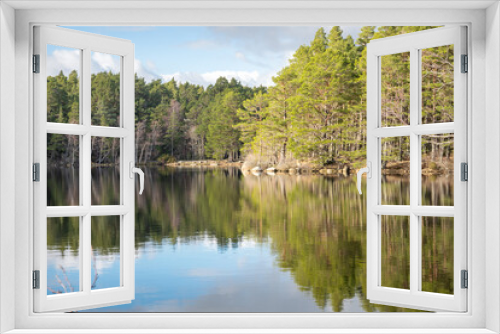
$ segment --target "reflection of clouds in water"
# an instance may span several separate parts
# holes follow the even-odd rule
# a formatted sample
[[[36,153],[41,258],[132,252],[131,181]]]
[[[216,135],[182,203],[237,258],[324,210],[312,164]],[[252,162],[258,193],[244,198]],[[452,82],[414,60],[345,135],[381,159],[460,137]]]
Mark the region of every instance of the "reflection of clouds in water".
[[[246,258],[239,258],[237,261],[237,265],[239,269],[241,269],[245,268],[245,267],[247,263],[247,262]]]
[[[79,256],[78,252],[74,252],[69,250],[65,250],[62,255],[60,250],[47,250],[47,263],[48,267],[59,268],[62,266],[66,271],[75,270],[79,270]],[[119,261],[119,254],[111,254],[103,255],[95,254],[96,262],[96,266],[98,270],[110,268],[114,265],[115,262]]]
[[[99,273],[100,270],[107,269],[113,267],[114,264],[120,260],[119,253],[117,254],[111,254],[103,255],[95,254],[95,251],[94,253],[95,261],[95,265]]]
[[[187,276],[202,277],[209,277],[220,276],[222,273],[212,268],[198,268],[196,269],[192,269],[187,272]]]
[[[299,291],[296,287],[295,283],[290,279],[283,279],[275,275],[266,275],[265,279],[268,284],[263,284],[257,285],[250,282],[220,281],[218,285],[208,294],[192,300],[178,299],[159,301],[153,304],[139,305],[130,305],[133,307],[126,311],[133,312],[305,312],[331,312],[329,305],[326,310],[322,310],[315,304],[313,299],[304,299],[305,292]],[[362,307],[360,297],[357,293],[353,298],[344,300],[342,312],[354,313],[365,312]],[[279,292],[280,298],[269,298],[269,295],[275,295],[277,289]],[[148,289],[148,293],[154,292]],[[136,291],[139,293],[143,291]]]
[[[297,286],[291,274],[273,265],[275,257],[268,245],[261,245],[253,238],[242,238],[246,247],[241,247],[222,254],[212,247],[212,238],[203,236],[184,244],[180,248],[166,247],[152,259],[143,257],[136,261],[136,299],[130,304],[98,309],[92,311],[111,312],[121,311],[130,312],[331,312],[330,305],[323,310],[317,306],[313,298],[306,298],[311,292],[302,291]],[[154,278],[146,273],[154,268],[155,272]]]
[[[220,276],[213,282],[217,284],[206,294],[191,299],[187,299],[182,297],[173,299],[161,300],[151,303],[140,304],[133,302],[127,312],[319,312],[323,311],[315,303],[313,299],[304,299],[305,292],[299,291],[290,275],[276,271],[264,275],[256,282],[250,279],[244,281],[241,276],[233,277]],[[270,294],[277,298],[269,298]],[[260,280],[267,283],[262,285]],[[327,308],[327,312],[332,310]]]
[[[195,244],[201,245],[209,249],[217,249],[219,246],[218,242],[218,238],[210,235],[206,233],[204,233],[197,236],[191,237],[180,237],[176,238],[177,245],[190,244],[190,245]],[[238,248],[254,248],[259,245],[257,241],[252,237],[248,237],[244,236],[244,237],[238,239]],[[233,241],[229,238],[226,240],[230,243]]]
[[[161,250],[164,245],[158,243],[153,241],[147,241],[149,242],[140,243],[140,244],[136,242],[135,259],[137,260],[145,257],[146,258],[151,259],[155,258],[157,253],[162,251]]]
[[[348,299],[344,299],[343,301],[342,308],[342,312],[352,313],[356,313],[365,312],[362,307],[362,305],[360,301],[361,297],[357,292],[354,298]]]
[[[75,252],[71,250],[67,249],[61,254],[61,250],[47,250],[47,263],[48,267],[58,268],[61,266],[68,270],[79,270],[79,256],[78,252]]]

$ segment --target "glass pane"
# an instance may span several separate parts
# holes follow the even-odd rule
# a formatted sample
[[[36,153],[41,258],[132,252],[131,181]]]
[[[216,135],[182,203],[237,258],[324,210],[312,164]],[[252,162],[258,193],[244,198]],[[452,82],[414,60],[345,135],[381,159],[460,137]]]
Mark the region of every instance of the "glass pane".
[[[454,206],[454,200],[454,134],[450,133],[447,134],[432,135],[426,136],[421,136],[422,154],[422,205],[447,206]]]
[[[47,45],[47,62],[46,66],[47,74],[47,122],[79,124],[80,122],[79,102],[80,96],[80,78],[81,50],[59,46]]]
[[[454,118],[454,49],[453,45],[449,45],[421,50],[422,86],[422,124],[453,122]]]
[[[409,217],[405,216],[381,216],[381,244],[382,250],[381,267],[382,271],[381,278],[381,285],[387,287],[399,288],[404,289],[409,289],[410,285],[410,260]]]
[[[91,125],[116,127],[120,126],[120,80],[121,58],[120,56],[96,52],[92,52],[91,57],[92,61],[91,66],[92,71],[91,82],[91,96],[92,100],[91,105],[92,118]]]
[[[92,289],[100,289],[120,286],[120,216],[103,216],[101,217],[92,217],[91,222],[91,236],[92,256],[91,260],[92,264],[91,272],[92,278]]]
[[[74,135],[52,134],[47,134],[47,206],[71,206],[80,205],[79,198],[79,136]]]
[[[381,174],[381,205],[410,205],[410,141],[408,136],[401,137],[381,138]]]
[[[445,217],[422,217],[422,291],[449,294],[454,294],[454,277],[453,273],[454,265],[454,223],[453,218]]]
[[[410,52],[405,52],[396,54],[381,56],[381,127],[387,127],[409,125],[410,99]]]
[[[120,205],[120,138],[96,137],[92,137],[92,167],[91,171],[92,177],[92,192],[91,205]]]
[[[76,292],[80,290],[79,278],[80,272],[79,241],[79,217],[60,217],[56,218],[47,218],[47,294],[58,294]]]

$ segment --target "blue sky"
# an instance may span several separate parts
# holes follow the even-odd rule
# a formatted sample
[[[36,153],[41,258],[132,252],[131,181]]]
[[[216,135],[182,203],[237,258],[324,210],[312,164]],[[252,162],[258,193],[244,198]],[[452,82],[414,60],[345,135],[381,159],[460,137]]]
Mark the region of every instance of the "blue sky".
[[[220,76],[239,79],[243,84],[252,86],[272,84],[271,77],[285,65],[293,53],[301,44],[309,44],[319,26],[269,26],[265,27],[237,26],[203,26],[199,27],[181,26],[179,27],[67,27],[73,29],[131,40],[135,45],[136,60],[135,65],[137,73],[148,81],[158,78],[167,81],[173,78],[182,82],[189,82],[206,86],[214,82]],[[113,64],[111,59],[104,57],[93,58],[95,69],[111,69],[118,66]],[[349,34],[356,39],[361,27],[357,26],[342,27],[345,36]],[[66,59],[58,62],[70,62]],[[330,27],[324,27],[328,32]]]

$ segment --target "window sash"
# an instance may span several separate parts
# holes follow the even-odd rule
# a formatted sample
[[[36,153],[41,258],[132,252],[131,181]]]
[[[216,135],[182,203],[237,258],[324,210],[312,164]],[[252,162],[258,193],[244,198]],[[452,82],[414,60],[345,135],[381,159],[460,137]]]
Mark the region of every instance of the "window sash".
[[[40,55],[40,73],[34,74],[34,161],[40,163],[40,182],[34,183],[34,270],[40,270],[40,289],[34,290],[34,312],[72,311],[130,302],[134,298],[135,290],[134,268],[135,264],[134,223],[135,180],[129,177],[130,162],[135,162],[134,121],[134,48],[132,42],[61,28],[41,26],[35,27],[34,52]],[[80,75],[80,124],[47,123],[47,76],[46,71],[47,45],[63,46],[81,50]],[[79,257],[80,291],[76,292],[52,295],[47,294],[47,217],[79,217]],[[50,133],[54,133],[80,136],[80,206],[57,206],[47,207],[47,146],[46,136]],[[101,52],[121,56],[120,113],[121,128],[91,126],[91,52]],[[120,287],[91,290],[91,225],[92,216],[120,215]],[[93,136],[120,138],[120,205],[97,206],[91,204],[91,141]]]
[[[460,164],[467,161],[466,84],[468,77],[460,72],[460,55],[467,53],[465,38],[466,34],[465,27],[454,27],[440,28],[374,40],[367,45],[367,160],[372,166],[371,177],[367,181],[367,298],[373,303],[428,310],[467,311],[467,289],[461,289],[460,271],[467,268],[467,183],[460,180]],[[421,124],[421,71],[420,50],[447,45],[454,45],[454,123]],[[422,216],[454,217],[454,295],[449,295],[425,292],[420,290],[422,277],[421,252],[421,230],[420,225]],[[454,133],[454,207],[434,207],[418,205],[421,194],[421,134]],[[401,53],[410,51],[410,125],[398,127],[381,127],[381,75],[380,60],[381,56]],[[381,218],[383,214],[409,216],[410,250],[410,290],[390,288],[381,286],[381,246]],[[381,205],[381,137],[391,137],[406,136],[410,137],[410,206]]]

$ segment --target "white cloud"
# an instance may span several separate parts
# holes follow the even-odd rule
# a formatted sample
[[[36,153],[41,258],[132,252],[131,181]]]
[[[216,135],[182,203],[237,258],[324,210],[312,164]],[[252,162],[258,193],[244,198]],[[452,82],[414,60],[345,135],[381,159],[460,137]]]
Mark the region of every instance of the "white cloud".
[[[143,77],[147,83],[157,79],[161,79],[166,82],[173,78],[180,83],[188,82],[206,87],[211,84],[215,84],[216,80],[220,77],[224,77],[230,80],[233,78],[239,81],[244,85],[256,87],[261,85],[268,86],[273,84],[272,76],[276,74],[272,72],[248,71],[211,71],[202,73],[194,72],[179,72],[161,75],[157,73],[155,64],[149,60],[145,64],[136,58],[134,64],[135,71],[139,77]],[[48,75],[55,76],[62,70],[66,76],[73,70],[80,68],[79,50],[70,50],[56,49],[47,59],[47,67]],[[119,73],[120,69],[120,57],[113,55],[98,53],[93,53],[91,60],[91,69],[92,73],[105,72]],[[234,55],[243,61],[250,62],[243,53],[238,52]]]
[[[139,77],[143,77],[147,83],[148,82],[158,79],[161,79],[161,76],[156,73],[154,63],[153,63],[149,61],[144,65],[140,60],[136,59],[134,61],[134,66],[135,72],[138,76]]]
[[[113,73],[119,73],[121,64],[119,56],[108,54],[93,52],[91,58],[91,73],[107,72],[111,71]]]
[[[57,76],[61,70],[66,77],[71,71],[76,70],[79,72],[80,64],[80,50],[60,49],[55,49],[47,58],[47,76]],[[119,73],[121,65],[119,56],[94,52],[91,57],[91,73],[93,74],[101,72],[106,72]],[[156,73],[156,67],[154,63],[148,60],[144,65],[140,60],[136,59],[134,61],[134,69],[139,77],[143,77],[148,82],[158,79],[162,79],[160,75]]]
[[[59,49],[55,49],[51,55],[48,55],[46,62],[47,74],[49,76],[54,76],[58,75],[61,70],[64,75],[68,75],[71,71],[76,70],[79,72],[80,64],[80,50]]]
[[[246,59],[245,55],[241,52],[236,52],[235,55],[236,58],[242,60],[246,60]]]
[[[140,77],[144,78],[147,83],[153,80],[161,79],[165,82],[169,81],[173,78],[180,83],[188,82],[206,87],[211,84],[215,84],[216,80],[220,77],[224,77],[230,80],[233,78],[248,86],[258,86],[262,85],[266,86],[273,85],[272,78],[275,73],[271,72],[247,71],[213,71],[201,73],[195,72],[178,72],[171,74],[166,74],[162,75],[158,74],[154,63],[150,61],[144,63],[135,58],[134,65],[135,72]],[[74,50],[56,49],[47,59],[47,74],[50,76],[55,76],[62,70],[66,76],[73,70],[80,68],[79,50]],[[99,53],[93,53],[91,60],[91,73],[106,72],[119,73],[120,69],[120,57],[113,55]],[[243,53],[237,52],[234,56],[246,62],[250,62]]]
[[[76,70],[80,73],[80,56],[81,52],[79,50],[65,49],[62,48],[56,49],[51,54],[47,56],[47,76],[53,76],[58,75],[61,70],[64,75],[68,75],[71,71]],[[91,72],[94,73],[111,71],[113,73],[120,73],[120,57],[115,55],[106,54],[94,52],[91,57]]]
[[[171,74],[162,75],[163,81],[169,81],[173,78],[178,82],[183,83],[187,82],[207,87],[209,84],[214,84],[219,77],[224,77],[230,80],[233,78],[239,81],[244,85],[253,87],[263,85],[267,86],[272,84],[272,77],[273,73],[263,73],[256,71],[212,71],[210,72],[201,73],[193,72],[178,72]]]

